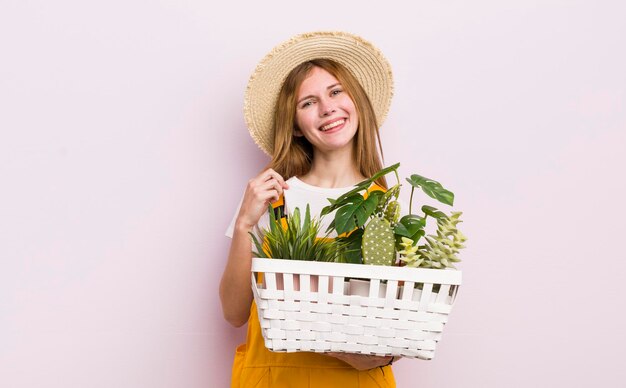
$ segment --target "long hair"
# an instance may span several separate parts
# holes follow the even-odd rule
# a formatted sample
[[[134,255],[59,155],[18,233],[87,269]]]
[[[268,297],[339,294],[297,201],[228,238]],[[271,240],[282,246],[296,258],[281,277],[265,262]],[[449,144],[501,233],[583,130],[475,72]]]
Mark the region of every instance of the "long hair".
[[[287,77],[279,93],[274,113],[274,149],[270,166],[286,179],[291,177],[308,173],[311,167],[313,156],[313,147],[304,136],[297,137],[293,135],[296,124],[296,109],[297,95],[300,86],[311,70],[315,67],[323,68],[337,79],[353,101],[358,115],[358,126],[353,143],[353,153],[355,165],[363,176],[370,177],[382,168],[383,153],[375,113],[367,94],[353,75],[343,65],[328,59],[315,59],[299,65],[292,70]],[[375,183],[387,189],[387,183],[385,177],[381,177]]]

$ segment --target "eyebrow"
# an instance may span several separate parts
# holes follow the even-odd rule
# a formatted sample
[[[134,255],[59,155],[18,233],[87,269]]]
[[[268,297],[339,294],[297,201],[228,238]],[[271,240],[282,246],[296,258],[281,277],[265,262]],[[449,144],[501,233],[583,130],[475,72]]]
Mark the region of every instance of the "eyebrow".
[[[310,98],[315,97],[314,95],[308,95],[302,98],[297,101],[297,104],[299,104],[303,101]],[[336,83],[331,85],[326,88],[328,90],[329,90],[341,84],[342,83],[338,82]]]

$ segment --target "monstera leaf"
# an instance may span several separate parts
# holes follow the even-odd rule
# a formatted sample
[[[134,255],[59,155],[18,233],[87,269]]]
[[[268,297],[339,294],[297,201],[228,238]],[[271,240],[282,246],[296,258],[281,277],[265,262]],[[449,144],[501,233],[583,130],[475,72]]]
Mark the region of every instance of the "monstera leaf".
[[[417,174],[413,174],[410,178],[407,178],[407,181],[414,187],[418,187],[422,189],[426,194],[432,198],[437,200],[442,203],[452,206],[454,201],[454,194],[442,187],[440,183],[431,179],[421,176]]]
[[[396,241],[398,245],[402,241],[400,237],[405,237],[410,238],[413,242],[417,243],[418,240],[425,235],[424,228],[426,224],[425,218],[412,214],[403,216],[393,230],[396,237]]]
[[[450,252],[456,254],[466,239],[459,231],[457,240],[453,241],[449,234],[455,231],[458,216],[449,216],[432,206],[422,206],[423,215],[412,214],[411,209],[415,189],[420,188],[428,196],[444,204],[452,206],[454,202],[454,194],[445,188],[438,182],[415,173],[406,180],[412,185],[408,213],[398,221],[399,213],[397,200],[400,188],[400,179],[397,171],[399,163],[381,170],[368,179],[357,184],[352,189],[336,199],[329,199],[329,205],[322,209],[321,216],[336,212],[334,217],[327,230],[328,234],[334,230],[340,237],[334,239],[341,244],[340,251],[335,257],[335,261],[351,263],[380,264],[390,265],[393,261],[386,262],[388,252],[392,260],[398,253],[406,265],[433,268],[450,268],[458,259],[450,256]],[[396,173],[397,184],[386,191],[367,191],[377,179],[392,172]],[[429,217],[436,219],[438,224],[437,235],[425,236],[426,221]],[[424,236],[427,243],[417,246],[417,242]],[[382,251],[373,248],[383,247]]]
[[[437,219],[447,219],[448,217],[446,214],[433,207],[425,205],[423,206],[422,207],[422,211],[428,216],[430,216]]]
[[[378,191],[370,193],[366,200],[362,195],[357,193],[343,200],[343,205],[336,210],[335,218],[328,227],[327,231],[335,229],[338,235],[351,231],[364,225],[368,219],[374,212],[378,204],[379,198],[382,192]]]
[[[352,197],[359,193],[368,189],[376,180],[385,175],[395,170],[399,167],[400,163],[396,163],[379,171],[370,178],[358,183],[353,189],[345,193],[341,196],[335,199],[328,199],[331,204],[322,209],[321,216],[326,215],[339,208],[351,203]]]
[[[396,226],[394,230],[395,234],[403,236],[410,238],[425,227],[427,221],[422,217],[416,215],[410,214],[401,218],[399,222]]]

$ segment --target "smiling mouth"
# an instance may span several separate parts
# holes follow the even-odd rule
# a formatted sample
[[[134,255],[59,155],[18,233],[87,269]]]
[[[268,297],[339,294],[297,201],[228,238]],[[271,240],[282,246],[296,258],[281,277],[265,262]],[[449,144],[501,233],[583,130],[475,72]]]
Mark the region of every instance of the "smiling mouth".
[[[345,119],[341,119],[320,127],[320,130],[324,132],[341,125],[345,123]]]

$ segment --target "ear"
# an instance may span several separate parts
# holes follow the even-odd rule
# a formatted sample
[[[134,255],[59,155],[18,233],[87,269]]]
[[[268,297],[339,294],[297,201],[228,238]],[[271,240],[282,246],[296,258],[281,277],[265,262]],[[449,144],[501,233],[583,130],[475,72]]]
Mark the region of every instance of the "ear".
[[[303,135],[302,131],[299,128],[295,127],[294,126],[294,130],[293,135],[296,137],[302,137]]]

